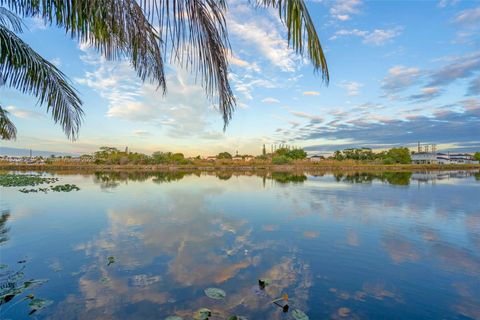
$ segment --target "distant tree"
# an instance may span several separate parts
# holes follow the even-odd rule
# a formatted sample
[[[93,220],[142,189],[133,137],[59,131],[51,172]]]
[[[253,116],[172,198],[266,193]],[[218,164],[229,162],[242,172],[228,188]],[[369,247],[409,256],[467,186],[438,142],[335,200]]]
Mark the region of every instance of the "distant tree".
[[[266,149],[265,144],[263,144],[262,153],[263,156],[266,156]]]
[[[399,148],[393,148],[387,151],[386,158],[383,163],[393,163],[406,164],[411,163],[411,155],[409,150],[410,149],[401,147]]]
[[[222,152],[218,154],[217,157],[219,159],[232,159],[232,155],[230,153],[226,152]]]
[[[298,159],[304,159],[307,157],[307,153],[304,150],[300,149],[292,149],[294,150],[290,150],[284,155],[287,157],[291,159],[297,160]]]
[[[276,165],[279,165],[288,164],[292,162],[292,159],[287,157],[284,155],[277,155],[272,158],[272,163]]]
[[[475,152],[474,157],[475,160],[480,161],[480,152]]]

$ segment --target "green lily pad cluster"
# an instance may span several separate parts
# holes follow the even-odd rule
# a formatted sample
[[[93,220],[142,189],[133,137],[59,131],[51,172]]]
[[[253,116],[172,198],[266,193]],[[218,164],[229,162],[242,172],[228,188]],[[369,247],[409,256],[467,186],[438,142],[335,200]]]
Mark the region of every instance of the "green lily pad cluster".
[[[50,191],[59,192],[64,192],[79,191],[80,189],[79,187],[73,184],[66,184],[64,185],[50,186],[50,188],[27,189],[26,188],[20,189],[19,190],[20,192],[25,193],[36,193],[40,192],[47,193]]]
[[[17,187],[36,186],[42,184],[49,184],[53,183],[58,182],[58,178],[50,177],[44,177],[40,175],[26,174],[0,174],[0,186],[5,187]]]
[[[73,184],[66,184],[62,185],[58,185],[51,187],[51,190],[57,192],[64,192],[79,191],[80,189],[79,187]]]

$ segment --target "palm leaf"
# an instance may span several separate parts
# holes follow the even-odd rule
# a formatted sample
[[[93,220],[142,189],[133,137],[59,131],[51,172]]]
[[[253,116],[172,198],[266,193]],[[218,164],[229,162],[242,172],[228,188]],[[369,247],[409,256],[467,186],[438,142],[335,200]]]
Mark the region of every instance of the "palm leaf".
[[[230,46],[228,39],[224,15],[226,8],[225,0],[140,0],[140,4],[147,14],[150,21],[155,22],[158,26],[160,36],[164,41],[164,49],[170,51],[172,60],[194,72],[196,78],[200,77],[204,88],[209,98],[216,101],[217,106],[223,117],[225,128],[232,117],[236,101],[228,79],[228,67],[227,53]]]
[[[285,23],[287,28],[288,40],[294,50],[298,53],[303,55],[306,48],[307,54],[313,65],[316,72],[320,72],[323,80],[328,84],[329,80],[329,73],[325,55],[323,50],[314,25],[304,1],[302,0],[257,0],[260,6],[277,8],[280,19]]]
[[[12,12],[3,7],[0,7],[0,25],[4,26],[5,27],[9,27],[15,31],[16,32],[22,32],[23,23],[21,19],[16,15]]]
[[[5,110],[0,106],[0,138],[3,140],[9,140],[16,139],[16,128],[14,124],[12,123],[8,117],[8,112]]]
[[[38,98],[39,104],[47,104],[47,111],[51,111],[54,121],[61,124],[65,132],[69,138],[75,139],[81,122],[83,112],[81,108],[81,101],[74,90],[67,81],[66,76],[51,63],[43,58],[25,43],[10,30],[0,25],[0,71],[1,83],[6,86],[17,89],[24,93],[32,94]]]
[[[1,0],[0,4],[7,5],[15,12],[24,17],[38,16],[44,19],[47,23],[52,24],[64,29],[74,38],[83,43],[87,43],[93,46],[105,57],[110,60],[117,60],[125,57],[129,58],[139,77],[144,81],[148,79],[155,83],[165,91],[165,83],[163,59],[161,52],[161,41],[155,29],[145,16],[142,9],[135,0]]]

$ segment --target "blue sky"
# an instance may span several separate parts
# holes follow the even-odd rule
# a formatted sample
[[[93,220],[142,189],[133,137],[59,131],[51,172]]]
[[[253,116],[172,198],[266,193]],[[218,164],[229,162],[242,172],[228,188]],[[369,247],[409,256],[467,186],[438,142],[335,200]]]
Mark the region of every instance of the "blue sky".
[[[104,144],[149,153],[157,150],[183,152],[188,155],[208,155],[223,151],[259,154],[264,143],[268,145],[281,143],[303,147],[311,153],[322,153],[349,147],[387,148],[402,145],[413,147],[417,141],[437,144],[439,149],[472,151],[480,149],[480,5],[478,1],[399,1],[325,0],[309,1],[308,5],[326,54],[331,77],[329,86],[322,85],[308,61],[296,55],[288,48],[284,28],[273,11],[254,8],[248,1],[229,1],[229,11],[226,17],[232,48],[230,78],[238,103],[232,122],[224,133],[222,118],[205,96],[203,90],[186,71],[175,65],[167,66],[167,93],[165,97],[151,85],[141,83],[126,61],[114,62],[106,61],[92,49],[71,39],[61,30],[44,26],[40,20],[27,20],[29,28],[21,37],[45,57],[59,66],[77,88],[84,103],[85,118],[77,142],[69,141],[58,125],[54,125],[44,106],[37,106],[34,98],[6,88],[0,89],[0,102],[11,113],[19,131],[17,141],[2,141],[2,146],[66,152],[92,152]]]

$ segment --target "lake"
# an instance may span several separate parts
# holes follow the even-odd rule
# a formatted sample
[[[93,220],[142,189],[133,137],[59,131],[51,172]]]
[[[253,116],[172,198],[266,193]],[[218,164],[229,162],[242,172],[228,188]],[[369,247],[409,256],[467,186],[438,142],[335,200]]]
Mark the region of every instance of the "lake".
[[[189,319],[206,319],[206,314],[196,310],[207,307],[213,313],[209,319],[226,319],[234,315],[252,319],[307,319],[303,313],[311,319],[480,319],[480,172],[453,171],[449,172],[350,173],[301,174],[283,173],[141,173],[43,174],[60,180],[54,184],[76,184],[80,191],[23,193],[16,187],[1,187],[0,249],[2,292],[18,289],[13,296],[3,298],[0,313],[1,319],[163,319],[173,316]],[[289,306],[288,312],[282,312],[285,304]]]

